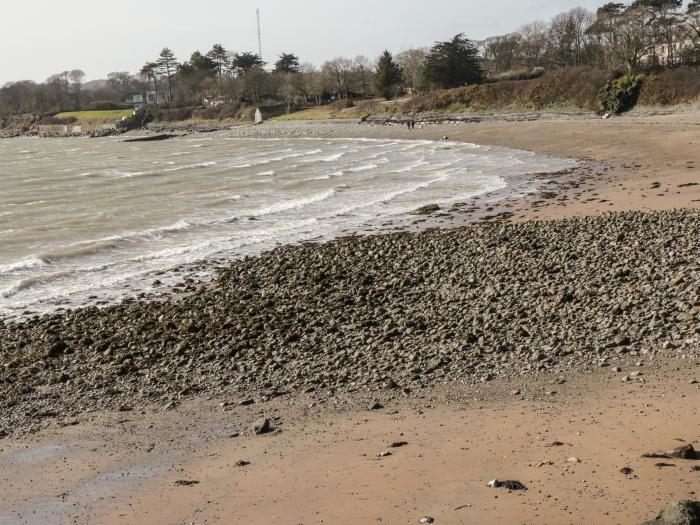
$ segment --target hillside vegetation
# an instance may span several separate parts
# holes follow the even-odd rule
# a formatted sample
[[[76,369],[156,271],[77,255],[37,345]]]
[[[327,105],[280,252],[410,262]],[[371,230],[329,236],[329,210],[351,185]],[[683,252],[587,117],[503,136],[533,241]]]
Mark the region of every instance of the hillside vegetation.
[[[526,80],[503,81],[487,84],[471,85],[449,90],[433,92],[416,97],[402,105],[401,110],[405,114],[482,112],[537,111],[549,110],[580,111],[600,111],[604,109],[601,104],[601,92],[610,78],[610,73],[588,67],[572,67],[549,72],[537,78]],[[637,105],[648,106],[671,105],[700,102],[700,67],[682,67],[643,77]]]

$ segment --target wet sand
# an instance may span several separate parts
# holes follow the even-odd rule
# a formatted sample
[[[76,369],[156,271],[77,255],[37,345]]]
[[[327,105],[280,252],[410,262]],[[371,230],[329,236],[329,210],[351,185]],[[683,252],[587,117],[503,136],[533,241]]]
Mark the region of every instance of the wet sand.
[[[562,383],[524,380],[471,387],[441,387],[419,399],[390,401],[382,409],[369,411],[369,405],[340,395],[336,405],[317,404],[313,394],[262,402],[243,408],[234,400],[192,402],[173,411],[87,414],[73,426],[50,429],[14,443],[2,443],[0,523],[151,524],[245,523],[250,525],[375,522],[397,524],[418,523],[423,516],[434,517],[436,523],[494,525],[503,523],[542,524],[635,524],[654,517],[667,502],[677,499],[697,499],[700,473],[693,470],[698,461],[647,459],[641,455],[700,441],[697,385],[689,384],[698,370],[698,359],[676,355],[662,362],[641,364],[620,360],[621,374],[607,369]],[[518,492],[486,487],[492,478],[520,480],[529,490]],[[277,430],[265,436],[254,436],[250,424],[261,416],[271,417]],[[621,377],[636,370],[643,373],[637,380],[624,384]]]

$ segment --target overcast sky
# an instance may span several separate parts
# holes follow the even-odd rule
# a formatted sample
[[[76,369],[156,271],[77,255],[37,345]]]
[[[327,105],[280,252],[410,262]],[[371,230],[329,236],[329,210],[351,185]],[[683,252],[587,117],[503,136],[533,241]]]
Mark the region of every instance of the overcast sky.
[[[163,46],[171,47],[182,62],[195,50],[206,52],[215,42],[235,51],[257,51],[255,10],[260,7],[262,20],[263,58],[270,63],[282,51],[295,53],[303,60],[318,64],[337,55],[352,57],[362,54],[374,59],[385,47],[394,52],[413,46],[425,46],[463,32],[472,40],[509,32],[527,22],[548,18],[562,11],[579,6],[595,9],[608,0],[352,0],[348,1],[292,0],[121,0],[114,2],[87,0],[2,0],[2,23],[0,27],[0,86],[7,81],[25,79],[43,81],[51,74],[70,69],[83,69],[89,79],[105,78],[110,71],[138,71],[147,60],[155,58]]]

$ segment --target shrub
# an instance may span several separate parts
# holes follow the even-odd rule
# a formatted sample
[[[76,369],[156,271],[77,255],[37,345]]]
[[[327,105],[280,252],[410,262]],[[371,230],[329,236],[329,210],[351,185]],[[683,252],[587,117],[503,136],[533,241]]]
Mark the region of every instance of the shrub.
[[[540,66],[532,69],[523,68],[497,73],[489,74],[486,81],[491,83],[494,82],[513,81],[520,80],[529,80],[541,77],[545,74],[546,70]]]
[[[700,67],[690,67],[686,66],[664,71],[658,74],[647,77],[639,95],[638,105],[650,106],[671,105],[696,102],[700,100]]]
[[[613,114],[620,114],[633,108],[639,97],[640,91],[644,82],[644,77],[640,75],[636,76],[624,75],[617,78],[609,80],[603,87],[600,92],[599,99],[601,107],[603,110]]]
[[[166,122],[172,122],[179,121],[188,120],[192,118],[192,108],[177,108],[175,109],[159,109],[153,112],[154,119],[157,121]]]
[[[38,124],[45,125],[69,125],[75,123],[78,119],[74,116],[61,117],[49,116],[50,117],[45,117],[40,120]]]

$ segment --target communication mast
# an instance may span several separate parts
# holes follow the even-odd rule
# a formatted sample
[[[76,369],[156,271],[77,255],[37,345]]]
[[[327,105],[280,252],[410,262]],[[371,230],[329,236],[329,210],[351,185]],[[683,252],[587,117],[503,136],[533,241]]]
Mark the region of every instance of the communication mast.
[[[261,36],[260,15],[260,10],[256,8],[257,22],[258,46],[258,50],[259,52],[258,54],[261,60],[262,60],[262,51]]]

